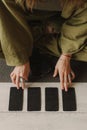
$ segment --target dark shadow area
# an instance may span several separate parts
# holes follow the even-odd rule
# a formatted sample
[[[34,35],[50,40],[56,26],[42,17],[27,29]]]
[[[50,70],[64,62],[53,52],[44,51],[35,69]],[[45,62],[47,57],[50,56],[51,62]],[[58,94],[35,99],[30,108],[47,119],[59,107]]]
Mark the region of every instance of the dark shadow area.
[[[58,58],[56,57],[45,54],[41,54],[38,50],[35,50],[31,58],[31,70],[32,70],[29,80],[33,82],[33,81],[36,82],[34,81],[39,82],[59,82],[59,76],[58,76],[55,78],[53,78],[53,74],[55,66],[57,62]],[[86,62],[71,60],[71,67],[72,69],[75,73],[76,77],[74,81],[72,82],[87,82],[87,62]]]
[[[37,50],[39,49],[35,50],[34,50],[31,59],[30,57],[31,65],[31,72],[29,77],[29,81],[32,82],[59,82],[59,76],[58,76],[55,78],[53,78],[53,73],[55,65],[58,59],[58,58],[51,56],[50,56],[46,54],[42,54]],[[87,62],[75,61],[72,60],[71,63],[72,70],[75,72],[76,76],[75,80],[72,82],[87,82]],[[0,62],[0,82],[11,82],[10,78],[10,74],[14,67],[7,66],[5,62],[5,60],[1,59]]]

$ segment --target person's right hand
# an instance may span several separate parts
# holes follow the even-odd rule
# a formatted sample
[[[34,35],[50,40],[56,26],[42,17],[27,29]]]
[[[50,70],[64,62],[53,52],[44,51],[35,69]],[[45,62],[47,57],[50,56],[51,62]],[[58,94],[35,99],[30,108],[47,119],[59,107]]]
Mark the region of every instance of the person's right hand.
[[[19,90],[20,84],[20,77],[24,79],[24,80],[28,80],[28,78],[30,71],[30,64],[28,61],[26,64],[18,66],[16,66],[10,75],[12,81],[16,86]],[[25,84],[23,81],[21,85],[22,89],[24,89],[25,85]]]

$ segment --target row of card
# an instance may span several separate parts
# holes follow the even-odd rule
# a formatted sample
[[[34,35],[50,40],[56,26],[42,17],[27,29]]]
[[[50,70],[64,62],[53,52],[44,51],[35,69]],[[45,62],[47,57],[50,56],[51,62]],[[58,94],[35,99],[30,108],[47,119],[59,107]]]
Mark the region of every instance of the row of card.
[[[31,87],[33,88],[28,88],[27,91],[28,91],[27,100],[27,111],[41,111],[41,88],[39,87],[35,88],[37,87]],[[50,88],[45,88],[45,110],[48,111],[59,111],[59,95],[58,88],[52,87],[54,88],[48,87]],[[17,87],[11,87],[10,90],[9,105],[9,111],[22,111],[23,107],[23,98],[24,90],[21,89],[21,87],[18,91],[16,88]],[[76,98],[75,89],[73,88],[69,88],[68,92],[64,92],[66,91],[62,90],[62,97],[63,107],[63,111],[76,111],[77,107],[76,109]]]

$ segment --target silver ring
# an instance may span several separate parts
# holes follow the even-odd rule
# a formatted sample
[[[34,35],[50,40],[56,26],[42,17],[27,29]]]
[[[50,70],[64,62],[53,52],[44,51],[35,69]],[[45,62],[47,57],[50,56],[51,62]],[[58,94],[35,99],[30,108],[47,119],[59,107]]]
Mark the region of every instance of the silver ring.
[[[20,82],[23,83],[25,82],[25,79],[21,77],[20,78]]]

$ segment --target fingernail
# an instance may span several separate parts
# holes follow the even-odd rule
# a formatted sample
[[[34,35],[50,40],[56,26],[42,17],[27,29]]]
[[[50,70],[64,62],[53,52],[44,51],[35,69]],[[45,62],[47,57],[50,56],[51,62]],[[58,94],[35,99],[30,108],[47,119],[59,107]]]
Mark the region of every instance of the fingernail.
[[[64,90],[64,87],[61,86],[61,89]]]
[[[55,77],[55,75],[52,76]]]
[[[65,89],[66,93],[68,90],[69,89]]]

